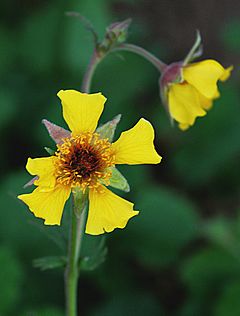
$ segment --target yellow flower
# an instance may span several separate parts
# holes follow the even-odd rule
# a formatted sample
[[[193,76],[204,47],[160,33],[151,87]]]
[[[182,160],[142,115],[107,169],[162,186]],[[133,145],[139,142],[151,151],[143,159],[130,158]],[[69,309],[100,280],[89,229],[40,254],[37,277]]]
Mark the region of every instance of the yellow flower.
[[[185,130],[194,124],[196,118],[202,116],[206,115],[207,111],[212,107],[213,100],[220,96],[217,85],[218,80],[223,81],[227,80],[233,67],[225,69],[216,61],[210,59],[190,64],[183,66],[182,63],[175,63],[168,66],[164,72],[160,82],[161,86],[163,99],[165,95],[165,103],[171,118],[177,121],[180,129]]]
[[[53,138],[57,143],[57,150],[53,156],[33,159],[29,158],[26,167],[27,171],[32,175],[36,176],[33,183],[38,187],[31,193],[18,196],[22,201],[26,203],[35,216],[44,219],[46,225],[60,225],[64,206],[72,191],[76,188],[89,193],[89,209],[86,227],[86,233],[96,235],[112,231],[116,228],[124,228],[130,218],[138,214],[138,210],[134,212],[132,203],[116,195],[106,188],[110,183],[113,167],[117,164],[128,164],[132,165],[145,163],[156,164],[160,162],[161,158],[155,150],[153,142],[154,132],[152,125],[142,117],[134,127],[122,133],[117,141],[111,144],[107,139],[103,139],[96,131],[97,124],[103,110],[106,99],[101,93],[91,94],[86,94],[73,90],[61,90],[58,95],[62,102],[63,116],[70,129],[71,133],[45,120],[45,124]]]

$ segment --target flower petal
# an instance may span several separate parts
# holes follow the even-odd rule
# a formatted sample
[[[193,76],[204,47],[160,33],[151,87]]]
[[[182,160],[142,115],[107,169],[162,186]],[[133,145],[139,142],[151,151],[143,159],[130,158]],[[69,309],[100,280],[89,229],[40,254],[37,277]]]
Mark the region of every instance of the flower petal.
[[[53,156],[49,157],[45,157],[32,159],[33,158],[28,158],[28,159],[26,167],[27,171],[32,175],[37,175],[38,177],[39,178],[34,181],[34,185],[41,186],[43,191],[44,189],[47,190],[54,188],[56,180],[54,174],[55,170],[54,161],[57,158]]]
[[[211,109],[211,108],[213,104],[213,100],[211,99],[206,98],[205,96],[200,93],[198,95],[199,97],[199,101],[201,106],[204,110],[208,110]]]
[[[187,130],[190,126],[189,124],[179,123],[178,125],[181,130],[183,131]]]
[[[58,92],[58,96],[62,102],[63,112],[63,116],[70,129],[74,135],[78,135],[83,132],[94,132],[97,126],[97,124],[103,110],[106,99],[101,93],[89,94],[82,93],[75,90],[62,90]]]
[[[105,232],[110,232],[117,228],[124,228],[129,220],[131,218],[140,212],[133,210],[133,203],[130,202],[116,195],[102,185],[99,190],[90,190],[89,197],[89,211],[86,228],[86,233],[93,235],[97,235],[101,234]]]
[[[191,85],[184,83],[186,84],[174,84],[170,86],[168,95],[169,109],[171,116],[178,122],[184,125],[180,126],[189,126],[194,124],[196,117],[200,116],[204,116],[206,113],[202,108],[200,103],[198,91]],[[181,129],[186,129],[185,127]]]
[[[214,98],[218,90],[217,87],[217,81],[223,77],[226,70],[216,61],[211,59],[191,64],[183,68],[183,77],[188,83],[192,85],[202,94],[209,99]]]
[[[225,69],[224,68],[224,73],[223,74],[220,78],[221,81],[226,81],[229,77],[231,74],[232,69],[233,71],[233,66],[231,66],[229,67]]]
[[[49,225],[60,225],[61,220],[64,206],[67,199],[69,198],[71,191],[69,187],[60,186],[56,186],[52,191],[45,192],[41,191],[41,187],[37,187],[32,193],[28,194],[19,195],[18,198],[28,205],[31,212],[33,212],[36,217],[41,218],[45,220],[44,224]]]
[[[156,164],[161,162],[161,156],[159,156],[154,147],[153,141],[154,139],[154,130],[150,122],[142,118],[141,118],[136,125],[132,128],[122,133],[117,141],[112,144],[112,147],[115,153],[116,160],[115,161],[116,164]]]

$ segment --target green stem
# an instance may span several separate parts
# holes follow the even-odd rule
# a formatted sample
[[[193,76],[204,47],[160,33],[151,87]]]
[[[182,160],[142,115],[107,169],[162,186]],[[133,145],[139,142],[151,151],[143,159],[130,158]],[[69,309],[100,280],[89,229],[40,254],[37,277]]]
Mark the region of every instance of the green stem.
[[[72,191],[73,195],[72,220],[70,231],[69,242],[68,259],[68,263],[65,272],[65,282],[66,304],[66,316],[77,316],[77,290],[79,274],[80,269],[79,266],[79,260],[85,229],[86,224],[87,204],[87,195],[78,190]],[[89,94],[92,78],[95,70],[97,66],[101,59],[97,54],[95,50],[91,59],[83,79],[82,87],[82,91]]]
[[[88,66],[84,76],[83,78],[81,90],[83,92],[88,93],[90,92],[90,88],[93,76],[94,73],[98,64],[99,64],[103,57],[100,57],[97,53],[95,49],[91,58]]]
[[[124,43],[119,45],[111,51],[123,51],[121,50],[132,52],[141,56],[147,60],[151,63],[161,72],[163,72],[167,65],[155,56],[143,48],[133,44]]]
[[[65,273],[65,281],[66,303],[66,316],[77,316],[77,289],[79,274],[79,260],[85,228],[86,223],[87,205],[87,195],[76,189],[73,193],[73,197],[72,220],[69,239],[68,261]],[[163,71],[166,65],[153,55],[141,47],[131,44],[122,44],[109,52],[123,50],[130,51],[142,56],[153,64],[160,72]],[[100,62],[107,54],[100,55],[95,49],[94,51],[83,79],[81,91],[89,94],[93,75],[97,66]]]
[[[72,217],[72,221],[70,231],[69,241],[69,245],[68,262],[65,273],[65,281],[66,303],[66,316],[77,316],[77,289],[79,273],[79,258],[85,229],[87,208],[86,205],[86,198],[82,193],[81,196],[82,200],[80,201],[83,203],[79,203],[79,199],[78,192],[73,192],[73,198]]]

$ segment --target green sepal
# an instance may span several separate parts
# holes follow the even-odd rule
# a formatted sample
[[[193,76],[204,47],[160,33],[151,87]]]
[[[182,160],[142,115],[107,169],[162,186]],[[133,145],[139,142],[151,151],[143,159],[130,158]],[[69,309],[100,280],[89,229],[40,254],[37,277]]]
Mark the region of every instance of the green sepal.
[[[110,179],[110,183],[109,185],[113,187],[121,190],[125,192],[129,192],[130,191],[130,187],[127,180],[126,179],[115,166],[114,168],[113,166],[112,171],[112,175]]]
[[[104,124],[96,129],[96,132],[100,134],[101,138],[110,140],[108,141],[111,142],[112,142],[115,132],[117,125],[120,121],[121,117],[121,114],[119,114],[116,116],[110,121]]]
[[[66,266],[67,262],[67,258],[64,256],[47,256],[49,257],[44,257],[33,260],[33,266],[36,268],[38,268],[43,271],[50,269],[61,268]]]
[[[198,29],[196,32],[196,38],[194,43],[192,47],[189,52],[185,58],[183,62],[183,66],[185,66],[197,58],[201,56],[203,51],[202,44],[201,34],[200,33]]]
[[[88,204],[88,191],[87,189],[84,193],[79,187],[74,187],[72,190],[73,198],[74,202],[73,207],[74,212],[77,218],[78,216],[78,219],[81,215],[83,211],[84,211]]]
[[[84,270],[86,271],[90,271],[94,270],[105,261],[108,251],[108,250],[105,244],[105,237],[103,236],[99,237],[101,238],[100,242],[98,246],[95,250],[93,254],[90,256],[85,256],[79,259],[79,269],[80,271]]]
[[[52,156],[53,155],[55,154],[55,151],[52,149],[48,147],[44,147],[44,148],[47,152],[48,154]]]

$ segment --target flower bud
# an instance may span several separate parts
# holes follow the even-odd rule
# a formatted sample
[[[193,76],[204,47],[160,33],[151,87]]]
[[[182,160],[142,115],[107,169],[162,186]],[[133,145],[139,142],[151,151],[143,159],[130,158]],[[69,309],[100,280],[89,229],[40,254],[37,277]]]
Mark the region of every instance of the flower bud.
[[[100,55],[105,54],[109,52],[109,51],[117,46],[122,43],[126,41],[128,33],[128,29],[130,25],[132,19],[128,19],[121,22],[116,22],[107,27],[106,31],[105,36],[102,42],[97,45],[97,50]]]
[[[233,67],[226,68],[228,69],[223,68],[221,64],[214,60],[210,59],[190,64],[186,64],[183,62],[178,62],[168,65],[165,70],[164,70],[160,79],[160,90],[163,103],[171,119],[177,121],[180,129],[185,130],[194,124],[197,117],[206,115],[207,111],[211,108],[213,101],[220,96],[217,85],[218,80],[223,81],[227,80]]]
[[[178,122],[180,129],[185,130],[194,124],[197,117],[206,115],[206,111],[210,109],[214,100],[220,96],[217,85],[218,80],[223,81],[227,80],[233,67],[225,69],[216,61],[211,59],[193,63],[191,62],[202,54],[201,34],[197,31],[196,39],[188,54],[182,62],[175,62],[165,67],[160,78],[160,91],[163,104],[172,121],[174,120]]]
[[[128,29],[131,23],[131,19],[128,19],[121,22],[116,22],[107,27],[106,32],[106,37],[113,42],[122,43],[126,40],[128,33]]]

